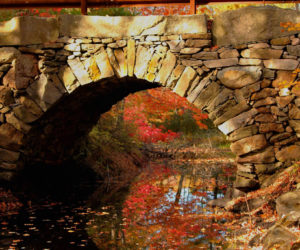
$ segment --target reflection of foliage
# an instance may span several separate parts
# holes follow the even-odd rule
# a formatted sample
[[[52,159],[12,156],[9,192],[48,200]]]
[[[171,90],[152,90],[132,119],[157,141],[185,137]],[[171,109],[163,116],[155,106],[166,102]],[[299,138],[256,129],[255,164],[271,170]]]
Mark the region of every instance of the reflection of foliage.
[[[235,216],[230,213],[217,213],[212,209],[206,206],[207,201],[214,198],[216,189],[220,192],[226,187],[226,183],[227,177],[220,175],[213,178],[211,173],[222,167],[214,164],[214,166],[208,165],[207,168],[200,167],[193,170],[183,171],[176,168],[167,167],[158,163],[151,163],[131,186],[130,191],[128,195],[121,211],[122,215],[113,209],[112,214],[109,215],[102,209],[94,215],[108,215],[101,220],[98,216],[94,216],[95,220],[91,219],[92,222],[89,227],[89,234],[97,245],[102,247],[105,246],[115,247],[118,249],[142,249],[146,247],[150,249],[184,249],[196,247],[207,247],[219,244],[225,245],[222,234],[226,231],[226,227],[222,227],[226,220]],[[203,179],[199,178],[200,175],[207,176]],[[110,236],[111,230],[115,232]]]

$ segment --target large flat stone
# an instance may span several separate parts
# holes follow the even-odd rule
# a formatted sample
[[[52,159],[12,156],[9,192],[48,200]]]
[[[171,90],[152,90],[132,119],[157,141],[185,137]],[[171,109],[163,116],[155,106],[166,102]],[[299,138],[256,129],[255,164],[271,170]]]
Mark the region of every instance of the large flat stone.
[[[35,121],[39,118],[39,115],[36,115],[30,112],[29,108],[28,110],[24,105],[18,105],[20,106],[16,106],[13,110],[14,113],[17,118],[26,123],[31,123]]]
[[[99,54],[95,55],[95,58],[94,56],[97,65],[100,70],[101,74],[101,78],[105,78],[112,77],[114,74],[113,68],[112,67],[108,56],[106,50],[102,50]]]
[[[63,15],[59,17],[60,33],[61,36],[81,37],[94,37],[105,38],[110,37],[114,38],[119,37],[126,37],[142,35],[153,35],[184,34],[189,33],[187,34],[207,33],[206,17],[203,15],[181,16],[85,16]]]
[[[227,139],[230,141],[236,141],[242,139],[246,137],[249,137],[254,135],[258,133],[258,127],[256,125],[253,125],[244,127],[241,128],[236,130],[229,135],[228,135]]]
[[[217,77],[226,87],[234,89],[238,89],[243,87],[249,84],[256,82],[260,79],[262,73],[261,68],[262,67],[256,66],[241,66],[237,67],[232,67],[226,68],[218,72]]]
[[[35,77],[38,73],[37,60],[34,55],[26,54],[22,54],[17,57],[12,63],[12,67],[8,72],[3,79],[3,84],[11,87],[15,89],[23,89],[27,88],[30,82],[31,78]]]
[[[237,160],[238,163],[271,163],[275,162],[274,149],[273,147],[266,147],[268,148],[264,149],[263,150],[256,153],[253,153],[243,157],[238,157]]]
[[[208,60],[218,59],[218,53],[216,52],[210,52],[202,51],[196,54],[193,54],[192,57],[197,59]]]
[[[300,136],[300,120],[290,120],[289,123],[290,126],[294,129],[297,134],[298,139]]]
[[[2,148],[0,148],[0,162],[2,161],[11,162],[15,162],[19,159],[20,153],[18,152],[13,151],[4,149]]]
[[[300,120],[300,108],[297,108],[294,104],[290,109],[289,114],[289,118],[292,120]]]
[[[83,61],[82,62],[86,70],[89,74],[90,77],[94,82],[100,80],[101,78],[101,73],[96,62],[95,58],[94,57],[90,57]],[[68,73],[68,71],[65,72]],[[69,79],[72,80],[72,78]]]
[[[227,88],[224,88],[214,99],[206,109],[208,112],[212,112],[217,106],[221,105],[227,101],[228,99],[233,97],[233,91]]]
[[[226,59],[210,60],[205,61],[203,62],[206,67],[211,68],[217,68],[233,66],[238,64],[238,59],[236,58],[228,58]]]
[[[8,149],[16,150],[19,149],[22,144],[23,134],[12,126],[11,124],[7,123],[0,125],[0,146],[5,148]]]
[[[261,7],[255,7],[252,6],[232,11],[227,11],[215,16],[212,28],[213,40],[216,45],[237,45],[251,42],[267,40],[284,36],[289,36],[287,35],[298,33],[298,31],[289,31],[285,30],[282,32],[283,28],[280,26],[280,22],[285,22],[300,23],[300,13],[294,10],[277,8],[269,6]]]
[[[231,144],[230,148],[234,154],[241,155],[258,150],[263,148],[266,147],[267,143],[265,136],[261,134],[257,134],[259,135],[256,135],[242,139]]]
[[[142,46],[138,46],[136,54],[136,60],[135,64],[134,73],[137,78],[143,78],[147,70],[148,64],[152,56],[153,52],[154,51]]]
[[[279,59],[281,56],[283,52],[283,50],[278,50],[266,48],[264,49],[259,49],[252,48],[244,50],[241,53],[242,57],[246,58],[259,59]]]
[[[193,103],[195,106],[201,109],[205,107],[210,105],[210,104],[215,98],[219,93],[221,89],[219,83],[215,82],[212,82],[200,93]]]
[[[48,109],[62,97],[62,94],[52,81],[44,74],[41,74],[39,78],[26,89],[27,92],[31,97],[42,109],[44,111],[48,110]]]
[[[287,50],[289,54],[295,56],[300,57],[300,45],[294,45],[296,46],[290,45],[288,45],[287,48]]]
[[[270,69],[285,70],[295,70],[297,67],[299,63],[299,61],[292,59],[272,59],[268,60],[264,60],[264,62],[263,62],[265,67]]]
[[[292,83],[293,83],[297,75],[298,74],[294,74],[293,71],[284,71],[280,70],[278,71],[277,72],[276,79],[272,82],[272,86],[276,88],[282,88],[286,87]]]
[[[12,92],[11,88],[4,86],[0,86],[0,103],[4,105],[5,106],[7,106],[14,103],[15,101],[14,102],[13,91]]]
[[[77,78],[74,75],[71,69],[66,65],[64,66],[62,66],[59,71],[58,76],[64,85],[67,90],[69,91],[72,85],[73,86],[77,82]]]
[[[169,50],[166,57],[164,60],[163,59],[162,66],[155,79],[155,81],[164,85],[166,84],[167,80],[170,75],[176,64],[176,56],[172,53]]]
[[[226,112],[221,116],[217,118],[214,122],[215,125],[217,126],[236,116],[245,111],[250,109],[250,106],[248,106],[245,100],[243,102],[239,103]]]
[[[214,121],[216,119],[221,116],[225,113],[229,111],[232,107],[234,107],[237,103],[234,99],[230,99],[223,104],[215,108],[214,110],[210,111],[208,115],[210,119]],[[210,105],[209,103],[208,108]]]
[[[128,75],[132,77],[134,73],[134,67],[136,58],[136,54],[135,41],[134,39],[129,39],[127,43],[127,54],[126,52],[127,60],[127,69]]]
[[[256,109],[252,109],[239,115],[229,120],[218,126],[218,129],[226,135],[237,129],[238,129],[245,125],[248,121],[252,119],[253,116],[257,114],[257,110]]]
[[[0,23],[0,46],[7,45],[25,45],[40,44],[48,42],[52,42],[56,41],[59,35],[59,30],[58,23],[56,18],[45,18],[29,16],[23,17],[15,17],[10,20],[6,22]]]
[[[83,85],[93,82],[92,81],[92,80],[89,75],[89,74],[85,68],[83,64],[79,59],[80,58],[74,58],[76,59],[68,60],[68,64],[70,67],[73,73],[76,77],[82,86]]]
[[[282,148],[281,150],[276,153],[276,157],[280,162],[284,162],[288,160],[300,160],[300,146],[298,145],[293,145]]]
[[[197,73],[196,72],[193,68],[189,67],[186,67],[176,85],[173,91],[182,97],[186,95],[187,91],[189,88],[192,82],[195,78]]]

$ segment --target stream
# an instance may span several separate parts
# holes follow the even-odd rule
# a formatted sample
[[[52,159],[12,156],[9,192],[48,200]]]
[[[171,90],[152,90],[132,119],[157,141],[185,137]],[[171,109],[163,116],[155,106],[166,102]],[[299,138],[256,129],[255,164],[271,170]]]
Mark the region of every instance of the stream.
[[[21,203],[24,205],[9,210],[2,207],[0,218],[0,249],[100,249],[221,249],[226,243],[226,237],[227,230],[223,223],[227,220],[222,216],[222,212],[206,205],[208,201],[217,198],[223,197],[226,189],[232,182],[232,177],[235,170],[232,161],[224,159],[184,160],[171,161],[167,159],[159,159],[147,163],[133,180],[129,186],[118,188],[112,196],[112,191],[118,183],[102,182],[95,180],[88,182],[81,173],[74,179],[70,173],[70,168],[58,177],[54,170],[34,180],[20,182],[19,186],[6,189],[6,193],[12,191],[11,205]],[[4,204],[3,199],[0,195],[0,204]],[[1,188],[0,193],[5,189]]]

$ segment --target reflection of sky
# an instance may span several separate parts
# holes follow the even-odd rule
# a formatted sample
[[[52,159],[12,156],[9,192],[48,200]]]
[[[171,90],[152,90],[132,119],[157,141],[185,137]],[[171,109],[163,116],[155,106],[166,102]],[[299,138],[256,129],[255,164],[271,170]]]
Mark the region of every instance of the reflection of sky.
[[[178,212],[181,214],[185,214],[184,207],[189,204],[194,204],[193,207],[189,209],[188,213],[200,214],[203,213],[202,209],[206,207],[206,203],[210,200],[214,199],[214,193],[211,191],[204,190],[202,189],[198,189],[197,192],[205,192],[207,196],[195,195],[191,192],[191,189],[187,187],[183,187],[181,191],[180,198],[178,204],[182,209]],[[160,208],[152,208],[152,210],[156,212],[154,213],[157,214],[162,213],[169,209],[174,205],[176,198],[176,192],[172,189],[170,188],[168,192],[164,195],[164,198],[166,202],[162,203]],[[225,195],[221,192],[217,194],[217,198],[221,198]],[[209,209],[205,211],[205,213],[209,214],[212,213]]]
[[[178,203],[179,209],[178,213],[182,215],[187,214],[209,214],[213,213],[209,206],[205,211],[204,208],[206,208],[206,203],[210,200],[214,199],[214,192],[201,189],[196,190],[199,192],[205,192],[207,196],[195,195],[191,192],[191,189],[187,187],[183,187],[181,191],[180,198]],[[173,206],[175,202],[176,198],[176,192],[171,188],[164,194],[165,202],[158,208],[150,208],[153,212],[149,214],[153,216],[147,223],[152,224],[159,222],[152,218],[154,218],[160,214],[162,214]],[[189,242],[194,242],[200,240],[204,242],[209,243],[209,239],[208,241],[205,234],[198,232],[200,233],[193,237],[187,238],[185,245]],[[217,198],[223,198],[224,194],[221,192],[217,194]],[[189,207],[188,211],[183,210],[188,204],[193,204],[193,206]],[[226,231],[220,232],[221,236],[225,236]],[[161,230],[157,230],[154,234],[159,234]],[[209,225],[203,225],[203,228],[209,227]],[[145,250],[150,249],[149,247],[146,247]]]

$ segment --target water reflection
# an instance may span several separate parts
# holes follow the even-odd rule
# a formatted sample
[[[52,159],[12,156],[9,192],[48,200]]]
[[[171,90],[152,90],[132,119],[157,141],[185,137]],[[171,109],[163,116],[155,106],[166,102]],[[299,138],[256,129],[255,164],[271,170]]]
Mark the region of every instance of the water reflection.
[[[224,190],[228,183],[228,173],[224,172],[232,167],[211,164],[206,168],[202,166],[195,166],[188,168],[174,167],[151,163],[143,172],[130,187],[130,191],[123,204],[114,205],[108,209],[98,210],[98,214],[109,211],[108,214],[102,214],[102,216],[91,216],[91,225],[89,228],[89,234],[100,249],[205,249],[214,248],[226,244],[224,237],[226,229],[222,226],[226,219],[222,218],[221,212],[211,208],[206,205],[209,200],[223,196]],[[202,176],[206,176],[205,180]]]
[[[231,178],[234,168],[231,163],[213,162],[187,165],[158,162],[150,162],[135,179],[129,187],[113,187],[105,194],[107,184],[98,183],[98,190],[82,199],[83,195],[78,199],[69,199],[80,194],[89,194],[81,190],[88,187],[87,183],[80,184],[67,194],[68,199],[64,200],[47,196],[39,195],[39,202],[27,202],[13,214],[0,217],[1,221],[0,225],[1,231],[0,249],[153,249],[216,249],[226,244],[225,236],[226,232],[224,213],[207,206],[208,201],[223,196],[228,183],[232,182]],[[66,190],[59,185],[59,189],[55,189],[59,198],[61,194],[59,190]],[[119,190],[112,196],[112,190]]]

